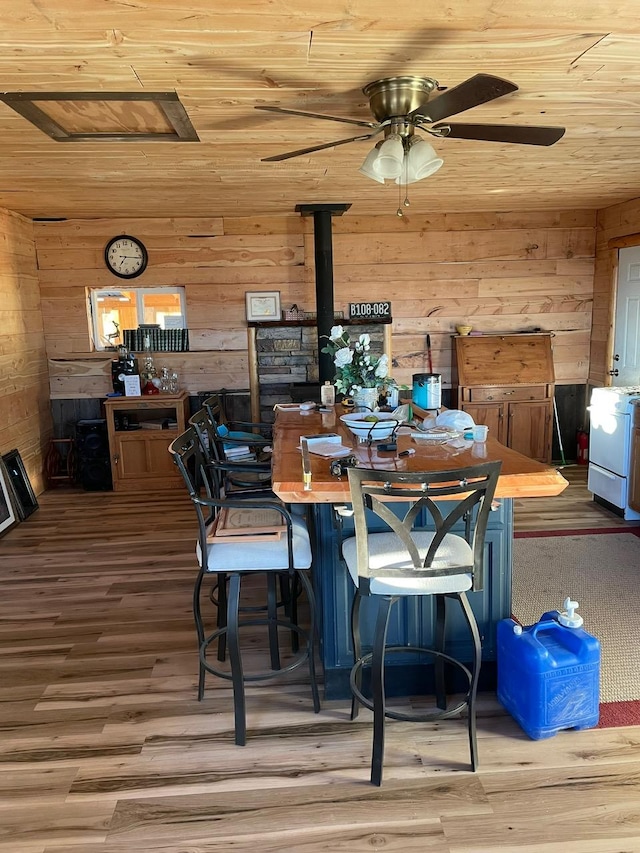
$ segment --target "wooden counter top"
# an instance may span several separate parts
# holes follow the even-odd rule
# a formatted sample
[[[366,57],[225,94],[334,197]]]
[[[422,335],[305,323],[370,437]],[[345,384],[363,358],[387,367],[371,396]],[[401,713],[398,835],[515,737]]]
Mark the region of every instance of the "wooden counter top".
[[[337,406],[331,414],[291,412],[278,412],[274,428],[272,484],[274,490],[284,502],[301,503],[341,503],[349,500],[349,489],[347,477],[339,478],[330,475],[330,460],[310,453],[312,469],[312,490],[303,490],[301,452],[297,449],[301,435],[334,432],[342,435],[342,444],[353,447],[353,452],[363,466],[381,469],[417,471],[424,470],[444,470],[474,465],[487,461],[503,460],[496,496],[506,498],[519,498],[558,495],[567,487],[568,483],[556,469],[528,458],[506,447],[490,437],[485,444],[474,444],[461,450],[448,444],[433,444],[427,440],[415,440],[407,435],[398,435],[398,450],[392,453],[378,452],[376,445],[358,444],[355,438],[339,419],[343,411],[341,406]],[[406,448],[415,448],[416,454],[398,459],[397,453]]]

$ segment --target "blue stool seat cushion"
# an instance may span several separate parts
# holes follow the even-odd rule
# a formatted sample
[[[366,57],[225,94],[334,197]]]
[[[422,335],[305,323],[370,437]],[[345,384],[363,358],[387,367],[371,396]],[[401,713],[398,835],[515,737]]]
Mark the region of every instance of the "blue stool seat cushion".
[[[448,576],[417,577],[395,576],[391,573],[386,577],[371,577],[370,582],[370,594],[398,596],[439,594],[468,591],[472,586],[472,573]],[[386,568],[410,570],[413,566],[409,554],[399,538],[392,531],[381,533],[370,533],[367,538],[369,549],[369,560],[372,571],[379,572]],[[473,551],[464,538],[453,534],[446,534],[436,553],[432,565],[435,569],[453,567],[473,566]],[[357,588],[358,584],[356,537],[352,537],[343,542],[343,555],[351,577]],[[430,532],[414,531],[411,535],[423,560],[435,535]]]
[[[261,444],[268,443],[269,440],[257,433],[239,430],[230,430],[225,424],[221,424],[216,427],[217,436],[223,439],[228,438],[256,444]],[[225,450],[236,446],[234,443],[230,442],[223,446]]]

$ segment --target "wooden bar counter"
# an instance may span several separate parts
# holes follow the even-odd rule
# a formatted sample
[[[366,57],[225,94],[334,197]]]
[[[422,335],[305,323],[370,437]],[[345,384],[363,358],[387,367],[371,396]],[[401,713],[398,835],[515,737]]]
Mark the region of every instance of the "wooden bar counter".
[[[321,654],[324,667],[326,699],[343,698],[349,695],[348,676],[353,661],[349,623],[353,587],[345,567],[340,559],[338,526],[343,525],[342,536],[354,535],[351,522],[338,519],[332,505],[350,503],[348,479],[331,475],[329,459],[310,454],[312,473],[311,490],[304,491],[301,453],[298,448],[301,436],[333,432],[341,435],[343,444],[350,446],[361,466],[381,469],[418,471],[453,469],[501,459],[502,467],[496,494],[498,508],[490,515],[485,548],[485,589],[468,595],[480,627],[483,645],[482,687],[489,690],[495,686],[496,625],[499,620],[510,616],[513,524],[513,498],[559,495],[569,484],[556,469],[515,452],[490,437],[485,444],[464,443],[464,448],[399,434],[395,452],[381,452],[376,445],[360,444],[340,420],[341,405],[329,414],[293,412],[278,412],[274,429],[272,482],[274,491],[287,503],[310,504],[315,535],[314,581],[321,610]],[[389,632],[389,644],[432,646],[434,617],[432,597],[410,597],[397,602]],[[424,664],[406,663],[406,655],[390,666],[387,678],[388,687],[405,695],[418,694],[429,689]],[[463,620],[453,610],[447,628],[447,648],[458,660],[469,660],[471,651]],[[362,615],[365,644],[371,619],[366,610]],[[414,455],[398,458],[398,452],[410,448],[416,450]]]
[[[306,492],[303,488],[301,454],[298,448],[301,435],[335,432],[341,435],[343,444],[351,446],[360,463],[366,467],[413,471],[430,470],[444,470],[468,466],[490,461],[502,460],[502,467],[496,497],[517,498],[558,495],[569,485],[557,470],[508,448],[491,437],[483,444],[475,444],[463,450],[457,449],[450,444],[435,444],[427,440],[413,440],[409,435],[398,435],[398,451],[385,453],[377,450],[375,445],[357,444],[356,439],[340,420],[342,406],[337,406],[332,414],[289,412],[279,412],[275,423],[273,453],[273,477],[274,490],[285,502],[324,503],[339,503],[349,499],[349,488],[346,478],[339,479],[329,474],[329,460],[311,454],[312,472],[312,490]],[[410,448],[416,449],[415,455],[398,459],[398,452]]]

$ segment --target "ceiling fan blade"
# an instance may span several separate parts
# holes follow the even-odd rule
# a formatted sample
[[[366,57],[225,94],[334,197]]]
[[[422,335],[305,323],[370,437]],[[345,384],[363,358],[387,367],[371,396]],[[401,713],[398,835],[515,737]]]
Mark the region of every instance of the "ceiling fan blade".
[[[306,117],[341,122],[371,128],[377,127],[377,123],[368,121],[351,119],[326,115],[303,111],[272,106],[255,106],[254,109],[265,111]]]
[[[348,143],[358,141],[364,141],[376,135],[379,131],[374,133],[357,136],[297,150],[261,159],[262,162],[271,162],[280,161],[321,150],[334,147]]]
[[[518,86],[511,82],[491,75],[483,74],[477,74],[420,107],[408,116],[412,119],[433,122],[438,121],[518,90]]]
[[[446,137],[453,138],[510,143],[549,146],[558,141],[565,134],[565,128],[559,127],[467,124],[453,123],[455,124],[439,124],[432,127],[432,131],[439,131]]]

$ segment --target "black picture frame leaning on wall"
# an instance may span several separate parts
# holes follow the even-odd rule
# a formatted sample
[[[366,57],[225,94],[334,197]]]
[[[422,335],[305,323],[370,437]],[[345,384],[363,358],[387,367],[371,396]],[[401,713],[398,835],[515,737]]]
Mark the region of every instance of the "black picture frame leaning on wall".
[[[11,490],[9,474],[0,459],[0,537],[19,521],[18,520],[14,507],[12,490]]]
[[[2,455],[2,460],[15,506],[18,519],[22,521],[32,514],[39,506],[37,499],[25,469],[23,461],[18,450],[14,449]]]

